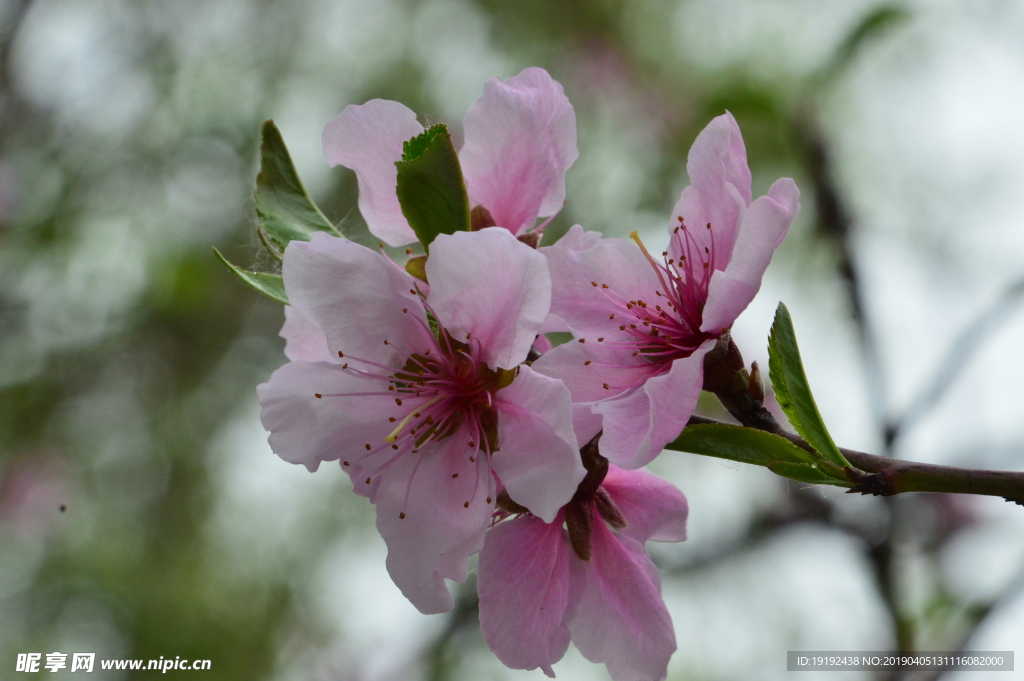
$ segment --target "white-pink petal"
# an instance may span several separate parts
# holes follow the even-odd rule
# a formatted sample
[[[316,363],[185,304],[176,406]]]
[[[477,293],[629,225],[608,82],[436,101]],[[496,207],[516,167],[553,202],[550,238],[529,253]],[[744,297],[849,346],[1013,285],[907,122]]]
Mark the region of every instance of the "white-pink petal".
[[[745,204],[749,204],[751,200],[751,175],[748,165],[745,147],[738,124],[729,111],[712,120],[696,138],[688,154],[687,171],[691,184],[703,192],[706,188],[717,193],[720,182],[727,182],[737,189]]]
[[[284,350],[285,356],[292,361],[318,362],[319,361],[334,362],[337,357],[330,352],[324,333],[314,324],[305,318],[291,305],[285,305],[284,310],[285,321],[279,334],[286,342]]]
[[[332,166],[343,165],[355,171],[359,190],[358,205],[371,233],[392,246],[401,246],[418,240],[402,212],[396,194],[397,170],[395,163],[402,158],[404,142],[424,132],[414,112],[398,102],[375,99],[360,105],[350,105],[340,114],[325,125],[322,134],[323,157]]]
[[[668,372],[647,380],[642,387],[618,397],[596,403],[593,409],[601,415],[604,430],[600,445],[602,454],[612,463],[626,469],[634,469],[646,465],[660,453],[666,444],[676,438],[686,425],[696,405],[703,383],[703,357],[716,343],[710,339],[689,357],[675,360]]]
[[[342,369],[340,364],[325,362],[289,362],[274,372],[268,382],[258,386],[257,390],[262,408],[260,417],[264,428],[270,431],[269,441],[273,451],[285,461],[304,465],[311,471],[316,471],[321,461],[356,458],[365,454],[364,443],[380,443],[390,430],[387,418],[403,416],[394,401],[387,396],[358,398],[326,397],[317,398],[315,394],[325,395],[356,392],[386,392],[387,380],[361,379]]]
[[[511,385],[498,392],[495,398],[495,407],[498,412],[498,451],[491,455],[492,467],[512,499],[546,522],[552,522],[561,507],[570,501],[585,475],[573,426],[571,395],[562,382],[542,375],[524,365]]]
[[[552,299],[550,314],[560,317],[578,335],[597,334],[604,335],[617,333],[625,315],[630,315],[623,306],[629,301],[657,299],[656,291],[662,288],[655,271],[636,245],[623,239],[602,240],[580,251],[574,247],[581,244],[574,239],[563,246],[561,240],[553,246],[540,249],[548,260],[553,288],[557,293]],[[609,319],[611,314],[617,314],[617,319]]]
[[[565,200],[564,174],[578,156],[575,115],[561,85],[542,68],[531,67],[504,81],[494,79],[484,84],[483,93],[471,106],[464,119],[465,142],[459,155],[472,206],[482,205],[488,209],[497,225],[518,234],[521,230],[532,228],[537,217],[551,216],[560,210]]]
[[[407,359],[401,352],[430,346],[424,344],[426,318],[421,299],[413,290],[414,280],[382,255],[348,240],[317,232],[309,242],[292,241],[286,249],[283,266],[284,285],[291,302],[299,314],[323,331],[332,355],[342,351],[348,355],[400,368]]]
[[[527,515],[497,525],[488,532],[479,560],[478,583],[480,625],[488,646],[505,665],[514,669],[542,669],[550,678],[555,676],[550,666],[561,659],[568,647],[570,634],[563,620],[568,602],[569,590],[569,556],[571,548],[562,526],[561,515],[554,523],[546,524],[540,519]]]
[[[688,503],[682,492],[669,482],[643,469],[635,470],[625,470],[611,465],[602,486],[616,504],[627,522],[627,526],[618,533],[633,538],[642,544],[649,540],[665,542],[679,542],[686,539],[686,525],[688,514]]]
[[[493,509],[494,488],[488,467],[479,457],[474,464],[468,461],[465,434],[459,431],[446,439],[423,448],[419,454],[401,456],[383,475],[373,498],[377,513],[376,527],[388,546],[387,569],[394,582],[417,609],[426,614],[446,612],[452,609],[453,601],[443,579],[464,582],[468,575],[468,559],[482,548],[486,529]]]
[[[661,681],[666,678],[668,662],[676,649],[674,626],[660,594],[660,582],[657,571],[642,545],[629,537],[614,534],[600,521],[594,523],[592,539],[592,561],[585,562],[572,555],[570,559],[570,602],[572,606],[567,618],[572,640],[584,657],[593,662],[604,663],[613,681]]]
[[[428,301],[438,320],[456,340],[480,345],[482,360],[491,368],[512,368],[524,361],[548,313],[551,297],[551,282],[545,258],[535,250],[520,242],[507,230],[495,227],[475,232],[463,232],[438,236],[432,244],[426,266],[427,276],[431,286]]]

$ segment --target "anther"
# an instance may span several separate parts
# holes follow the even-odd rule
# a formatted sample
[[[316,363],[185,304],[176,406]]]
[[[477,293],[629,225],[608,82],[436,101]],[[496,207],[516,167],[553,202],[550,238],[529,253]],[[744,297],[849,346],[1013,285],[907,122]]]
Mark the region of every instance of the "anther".
[[[601,287],[604,289],[609,289],[609,285],[603,283]]]
[[[400,447],[396,444],[393,444],[392,447],[393,450],[398,450],[399,448]]]
[[[400,512],[399,517],[401,519],[405,519],[406,515],[404,512]]]
[[[584,362],[584,365],[587,366],[591,364],[592,362],[592,360],[588,360]]]
[[[627,327],[624,325],[623,325],[619,327],[620,332],[621,331],[624,331]]]
[[[454,479],[459,477],[459,475],[460,474],[456,473],[451,476]]]
[[[603,383],[603,388],[606,390],[610,389],[610,387],[608,383]]]
[[[389,341],[386,339],[384,339],[383,344],[385,345],[389,345]]]
[[[475,447],[476,445],[474,441],[469,441],[468,444],[469,447]]]
[[[347,369],[349,365],[348,363],[344,363],[342,368],[345,369]]]
[[[600,337],[596,340],[598,340],[598,342],[602,342],[606,339],[604,337]]]
[[[598,287],[598,283],[596,281],[592,281],[591,283],[593,287]]]
[[[465,509],[466,508],[469,508],[469,501],[465,501],[463,505]]]
[[[372,448],[371,444],[366,444],[365,447],[367,451],[372,450]]]
[[[350,466],[350,463],[347,461],[343,461],[343,466]]]
[[[487,497],[486,502],[488,504],[492,503],[492,499],[491,497]]]
[[[410,248],[406,248],[405,251],[406,255],[411,255],[412,253],[412,249]]]
[[[411,289],[409,290],[410,294],[416,295],[416,293],[415,289]]]
[[[394,423],[397,419],[394,417],[389,417],[389,422],[390,422]]]
[[[368,476],[365,480],[365,484],[370,484],[371,482],[371,478],[369,477]]]
[[[579,341],[577,342],[581,343],[585,343],[586,341],[586,339],[585,338],[581,338],[577,340]]]
[[[475,457],[471,456],[470,455],[469,460],[471,463],[475,463]]]
[[[403,313],[407,313],[408,312],[408,308],[403,308],[402,311]]]
[[[402,400],[399,398],[395,398],[396,405],[401,406],[402,404]]]
[[[342,351],[338,351],[338,354],[339,358],[344,358],[344,355]]]
[[[613,313],[609,316],[609,320],[613,319],[615,318],[615,314]]]
[[[321,399],[322,398],[322,394],[318,393],[316,393],[314,394],[317,399]]]

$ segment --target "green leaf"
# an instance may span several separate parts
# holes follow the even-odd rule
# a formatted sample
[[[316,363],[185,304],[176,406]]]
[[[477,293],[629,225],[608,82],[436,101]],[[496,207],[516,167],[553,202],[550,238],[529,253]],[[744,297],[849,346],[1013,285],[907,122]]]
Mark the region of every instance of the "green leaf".
[[[469,231],[471,223],[468,195],[457,154],[445,124],[438,124],[405,143],[402,160],[397,162],[397,193],[402,211],[425,250],[439,234],[452,234],[457,231]]]
[[[764,466],[782,476],[805,482],[848,486],[844,470],[834,464],[815,460],[812,454],[780,436],[760,430],[725,424],[699,424],[686,427],[677,439],[667,445],[666,449],[688,452],[750,464]]]
[[[800,435],[824,460],[843,467],[851,466],[833,441],[816,406],[802,363],[794,329],[788,309],[780,301],[769,339],[769,376],[777,399],[788,419]]]
[[[309,241],[314,232],[324,231],[334,236],[342,236],[310,198],[295,168],[279,130],[271,119],[262,125],[260,155],[261,167],[256,179],[256,188],[254,196],[255,209],[267,237],[283,251],[291,240]]]
[[[255,290],[283,304],[290,304],[285,292],[282,275],[277,274],[253,272],[245,270],[229,262],[217,249],[212,248],[218,259],[244,283]]]
[[[768,466],[769,470],[778,475],[801,482],[816,484],[827,484],[837,486],[849,487],[850,483],[844,478],[839,478],[822,468],[823,463],[805,464],[778,462]]]

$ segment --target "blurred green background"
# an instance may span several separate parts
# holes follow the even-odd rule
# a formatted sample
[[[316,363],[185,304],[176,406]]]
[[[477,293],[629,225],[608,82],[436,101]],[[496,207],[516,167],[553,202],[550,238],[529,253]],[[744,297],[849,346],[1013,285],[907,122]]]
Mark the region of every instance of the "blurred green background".
[[[655,249],[685,178],[685,152],[712,116],[731,110],[743,129],[758,195],[780,176],[793,176],[803,191],[803,212],[769,271],[761,294],[734,329],[747,360],[765,360],[764,340],[778,299],[790,305],[821,408],[841,445],[933,462],[1024,469],[1023,324],[1013,285],[1024,273],[1024,170],[1024,7],[1014,1],[724,0],[372,0],[5,0],[0,3],[0,679],[28,678],[13,671],[17,652],[96,652],[98,658],[210,658],[212,670],[168,674],[228,680],[541,679],[541,673],[507,671],[486,650],[476,624],[472,583],[459,589],[460,605],[453,615],[420,616],[388,580],[371,508],[333,465],[312,474],[273,457],[259,422],[255,386],[282,364],[281,307],[245,288],[214,259],[211,245],[242,266],[272,268],[254,235],[251,199],[260,122],[274,117],[313,196],[351,238],[370,242],[356,206],[355,175],[320,160],[319,129],[345,106],[379,96],[403,101],[429,122],[448,122],[458,144],[463,114],[486,80],[539,64],[563,84],[577,112],[581,157],[567,175],[568,204],[550,228],[555,236],[574,222],[616,236],[638,229]],[[668,451],[652,467],[685,490],[691,501],[690,540],[653,548],[680,643],[669,679],[783,679],[786,650],[1007,650],[1024,640],[1024,510],[996,500],[930,495],[883,501],[789,483],[768,473]],[[556,668],[560,679],[607,679],[572,650]],[[979,316],[986,320],[950,362],[946,351]],[[97,672],[93,678],[156,678],[155,673]]]

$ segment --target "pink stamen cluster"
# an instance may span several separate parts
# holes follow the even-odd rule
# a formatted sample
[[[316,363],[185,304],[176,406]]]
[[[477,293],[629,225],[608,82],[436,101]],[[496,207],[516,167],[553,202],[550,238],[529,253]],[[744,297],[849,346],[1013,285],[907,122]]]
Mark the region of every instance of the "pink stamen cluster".
[[[597,341],[606,347],[630,351],[633,357],[640,355],[657,365],[659,370],[672,361],[690,356],[703,342],[715,336],[701,331],[702,315],[715,262],[714,234],[709,223],[706,228],[710,237],[708,245],[700,246],[680,215],[678,225],[673,229],[671,250],[678,254],[677,258],[669,257],[670,251],[663,251],[663,262],[655,261],[635,232],[631,234],[658,277],[662,288],[655,291],[655,295],[664,302],[651,304],[641,299],[628,300],[619,295],[607,284],[592,283],[618,310],[609,315],[609,320],[620,319],[619,330],[629,335],[612,340],[600,336]],[[598,364],[588,360],[583,364],[612,368],[636,368],[625,365]],[[603,384],[605,389],[626,387]],[[579,338],[577,342],[586,343],[587,338]]]
[[[336,397],[391,397],[397,406],[408,408],[404,417],[387,417],[394,428],[383,442],[365,444],[366,454],[341,462],[344,467],[357,466],[367,474],[362,483],[369,485],[403,456],[419,455],[407,486],[406,499],[417,469],[429,452],[429,445],[448,437],[467,434],[465,465],[477,469],[487,461],[480,458],[480,451],[490,457],[492,444],[487,425],[493,426],[495,415],[492,407],[495,377],[478,358],[480,346],[470,336],[468,344],[456,342],[440,325],[436,334],[416,316],[427,349],[409,352],[384,340],[384,344],[393,346],[407,362],[399,372],[384,364],[338,352],[338,357],[345,361],[341,367],[351,375],[376,381],[383,379],[388,381],[386,390],[338,393],[315,393],[315,398]],[[469,499],[476,496],[480,475],[473,475],[476,481]],[[494,490],[488,490],[487,504],[491,503]],[[407,513],[403,507],[399,517],[404,519]],[[457,479],[465,470],[451,474]],[[463,505],[467,509],[471,502],[467,499]],[[361,364],[363,368],[355,368],[352,363]]]

